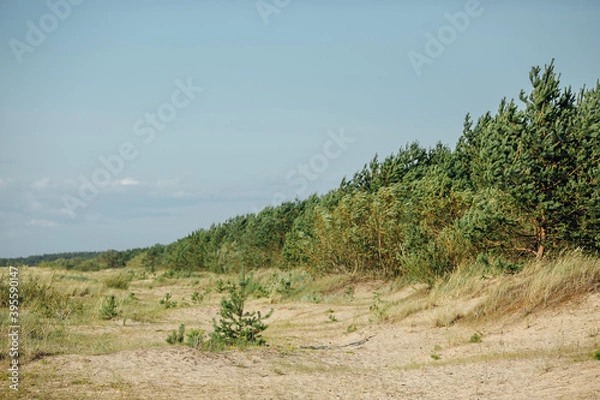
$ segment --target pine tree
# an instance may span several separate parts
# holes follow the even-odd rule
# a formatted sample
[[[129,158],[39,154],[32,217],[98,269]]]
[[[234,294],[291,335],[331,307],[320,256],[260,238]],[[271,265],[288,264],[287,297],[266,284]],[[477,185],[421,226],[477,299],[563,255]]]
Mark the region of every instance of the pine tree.
[[[593,216],[598,214],[598,169],[599,157],[597,136],[598,130],[598,95],[597,90],[587,94],[583,92],[578,103],[570,88],[559,89],[560,82],[552,61],[542,73],[540,66],[532,68],[529,78],[534,90],[528,95],[522,90],[519,97],[526,107],[521,111],[512,99],[509,103],[504,98],[494,119],[484,118],[474,130],[467,129],[464,141],[474,143],[467,152],[471,162],[471,174],[480,188],[495,187],[507,193],[514,199],[522,214],[525,240],[523,249],[541,258],[548,246],[559,247],[573,243],[593,245]]]
[[[248,288],[251,282],[251,277],[246,277],[244,269],[242,269],[239,284],[229,288],[229,297],[225,297],[221,300],[220,319],[218,323],[213,318],[213,325],[214,331],[210,335],[211,341],[228,345],[233,345],[241,343],[250,343],[262,345],[265,342],[260,333],[268,327],[263,321],[272,315],[273,310],[270,310],[267,314],[263,316],[260,311],[251,312],[245,311],[245,303],[250,294]]]

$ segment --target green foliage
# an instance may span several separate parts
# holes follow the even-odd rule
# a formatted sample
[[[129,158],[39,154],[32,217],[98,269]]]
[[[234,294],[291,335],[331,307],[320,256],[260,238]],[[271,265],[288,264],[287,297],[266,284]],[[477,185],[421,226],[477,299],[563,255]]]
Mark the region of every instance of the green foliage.
[[[529,75],[531,90],[519,92],[518,101],[502,99],[496,112],[487,112],[474,121],[468,113],[455,149],[440,143],[429,149],[413,143],[382,159],[376,156],[349,179],[344,178],[339,187],[321,196],[312,195],[305,199],[268,207],[255,214],[239,215],[191,234],[166,246],[158,244],[144,250],[105,251],[95,258],[66,256],[62,259],[44,258],[53,265],[71,269],[119,268],[142,251],[141,262],[150,272],[162,267],[168,269],[161,279],[186,277],[198,272],[237,273],[242,269],[253,270],[265,266],[286,269],[301,267],[314,275],[332,273],[388,278],[400,277],[430,285],[462,265],[477,262],[496,272],[516,273],[527,259],[580,247],[591,253],[600,251],[600,82],[575,94],[570,88],[562,88],[553,61],[543,68],[533,67]],[[268,290],[258,285],[251,291],[258,297],[273,293],[290,294],[292,281],[282,281]],[[217,282],[217,292],[228,292],[236,284]]]
[[[254,279],[253,274],[250,274],[247,280],[247,283],[245,289],[247,294],[252,296],[256,299],[268,297],[269,295],[269,290],[258,282],[258,281]]]
[[[45,267],[55,266],[54,262],[58,260],[68,260],[75,259],[86,260],[95,258],[100,253],[96,252],[69,252],[65,253],[45,254],[26,257],[12,258],[0,258],[0,266],[11,266],[9,265],[17,266],[21,265],[34,266],[47,266]]]
[[[249,343],[261,345],[265,343],[264,339],[261,336],[261,332],[265,330],[267,326],[263,321],[271,316],[273,310],[263,316],[260,311],[256,312],[249,312],[245,310],[245,303],[250,294],[247,288],[252,287],[252,277],[246,277],[244,270],[242,270],[238,284],[230,287],[228,291],[229,295],[221,300],[221,308],[219,313],[220,317],[219,322],[213,319],[213,325],[214,331],[210,335],[210,341],[214,343],[222,343],[226,345],[235,345],[241,343]]]
[[[110,295],[104,297],[101,304],[100,313],[100,318],[107,320],[113,319],[121,314],[121,312],[118,308],[116,299],[114,295]]]
[[[533,89],[529,94],[522,90],[519,96],[525,107],[520,110],[514,101],[502,100],[495,116],[485,115],[472,130],[467,120],[465,133],[468,137],[462,150],[469,154],[468,161],[474,186],[481,189],[493,187],[501,191],[513,199],[514,207],[512,215],[516,223],[516,236],[521,238],[520,245],[512,249],[542,257],[547,249],[555,249],[571,244],[593,248],[597,246],[598,230],[599,196],[598,186],[600,155],[599,130],[600,81],[593,90],[582,90],[577,97],[569,88],[560,89],[560,76],[554,72],[554,61],[543,70],[539,67],[531,68],[530,79]]]
[[[158,267],[159,267],[161,263],[162,257],[165,251],[165,246],[160,244],[155,244],[155,245],[147,249],[142,259],[142,264],[145,268],[151,272],[155,272]]]
[[[328,315],[328,322],[339,322],[334,314],[334,310],[332,309],[330,309],[327,311]]]
[[[167,292],[162,299],[159,300],[159,304],[163,305],[166,309],[173,308],[177,307],[178,302],[171,300],[172,296],[170,292]]]
[[[376,316],[378,320],[380,320],[384,318],[384,311],[383,307],[384,303],[379,292],[373,292],[373,300],[370,306],[369,305],[369,310]]]
[[[483,265],[486,270],[492,272],[496,271],[499,272],[512,274],[521,271],[523,267],[522,265],[509,260],[504,259],[502,256],[497,256],[495,257],[485,253],[480,253],[477,258],[477,262],[482,265]]]
[[[121,268],[125,266],[127,261],[123,254],[115,250],[109,250],[99,254],[97,258],[99,263],[105,268],[113,269],[116,268]]]
[[[599,360],[600,362],[600,349],[599,349],[594,352],[593,357],[595,360]]]
[[[235,285],[230,281],[225,282],[221,279],[218,279],[215,284],[215,289],[217,293],[223,293],[228,291],[235,287]]]
[[[474,343],[480,343],[482,339],[482,335],[479,333],[475,333],[470,337],[469,342]]]
[[[184,344],[184,345],[195,348],[198,348],[203,345],[205,335],[203,330],[199,329],[191,329],[186,333],[185,325],[181,324],[178,329],[170,332],[166,339],[166,342],[172,345]]]
[[[246,294],[255,298],[261,298],[269,296],[269,290],[256,281],[251,273],[247,280],[247,285],[244,289]],[[229,292],[236,289],[236,284],[229,280],[225,282],[221,279],[217,280],[215,290],[219,293]]]
[[[197,305],[201,303],[203,303],[202,302],[204,298],[209,292],[210,291],[206,290],[205,291],[201,293],[196,291],[192,293],[191,298],[192,303]]]
[[[167,343],[174,345],[183,343],[185,336],[185,325],[181,323],[178,330],[174,330],[170,333],[166,339]]]
[[[344,294],[347,299],[350,300],[354,297],[354,293],[355,289],[353,286],[348,286],[345,291]]]
[[[191,329],[186,335],[185,344],[190,347],[196,348],[200,347],[203,343],[204,342],[205,334],[204,330],[198,329]]]
[[[130,250],[120,251],[111,250],[104,252],[78,252],[68,253],[46,254],[39,256],[31,256],[26,258],[10,259],[0,259],[0,265],[28,265],[33,266],[37,265],[43,268],[49,268],[84,271],[96,271],[108,268],[120,268],[125,266],[127,262],[142,252],[142,249],[128,249]]]

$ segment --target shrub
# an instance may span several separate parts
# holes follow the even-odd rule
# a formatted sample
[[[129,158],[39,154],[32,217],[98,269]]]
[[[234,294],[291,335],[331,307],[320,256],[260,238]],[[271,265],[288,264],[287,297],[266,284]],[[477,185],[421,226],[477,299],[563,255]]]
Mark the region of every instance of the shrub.
[[[381,298],[381,293],[377,292],[373,292],[373,300],[370,306],[369,305],[369,310],[376,316],[377,320],[383,320],[386,318],[385,314],[384,303],[385,303]]]
[[[190,347],[197,348],[204,343],[204,331],[200,329],[191,329],[187,334],[185,331],[185,325],[181,324],[178,329],[171,332],[166,339],[167,343],[174,345],[180,344],[184,344]]]
[[[221,317],[218,323],[213,317],[213,325],[214,331],[210,335],[211,344],[218,344],[233,345],[247,343],[262,345],[266,342],[261,338],[260,333],[268,327],[263,321],[272,315],[273,310],[263,316],[260,312],[249,312],[245,311],[245,303],[249,295],[248,287],[252,287],[252,277],[246,278],[244,270],[241,271],[239,285],[232,285],[229,289],[229,297],[224,297],[221,301],[221,308],[219,314]]]
[[[599,349],[594,352],[593,357],[595,360],[599,360],[600,362],[600,349]]]
[[[173,345],[182,343],[184,339],[185,329],[185,324],[180,324],[178,331],[174,330],[170,333],[166,339],[167,343],[171,344]]]
[[[171,300],[172,296],[170,292],[166,293],[165,292],[164,298],[159,301],[159,303],[165,307],[167,309],[171,308],[175,308],[177,306],[177,302]]]
[[[476,333],[472,335],[469,340],[472,343],[480,343],[481,341],[481,335],[478,333]]]
[[[109,296],[105,296],[102,302],[100,311],[100,315],[102,319],[109,320],[116,317],[120,315],[120,311],[117,307],[117,303],[114,294]]]
[[[207,290],[205,290],[205,291],[201,293],[199,292],[193,292],[191,296],[191,300],[193,304],[199,304],[203,301],[204,297],[210,292]]]
[[[225,282],[221,279],[220,279],[216,281],[216,286],[215,288],[218,293],[223,293],[235,287],[233,283],[229,281]]]
[[[190,346],[190,347],[197,348],[202,344],[204,340],[205,334],[204,330],[198,329],[191,329],[186,335],[185,345]]]

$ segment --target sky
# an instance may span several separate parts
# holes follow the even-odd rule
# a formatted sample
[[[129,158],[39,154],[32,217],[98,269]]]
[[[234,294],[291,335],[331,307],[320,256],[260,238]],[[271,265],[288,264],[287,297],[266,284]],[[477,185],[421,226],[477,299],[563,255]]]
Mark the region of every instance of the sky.
[[[45,1],[12,0],[0,2],[0,258],[59,252],[118,250],[170,242],[236,215],[259,211],[263,207],[333,189],[378,154],[382,158],[415,140],[425,147],[441,142],[453,147],[461,133],[466,112],[477,117],[489,110],[495,112],[502,97],[517,98],[520,90],[530,88],[528,77],[531,66],[547,64],[554,58],[564,86],[593,86],[600,77],[600,1],[556,1],[466,0],[458,1],[327,0],[192,1],[53,0]]]

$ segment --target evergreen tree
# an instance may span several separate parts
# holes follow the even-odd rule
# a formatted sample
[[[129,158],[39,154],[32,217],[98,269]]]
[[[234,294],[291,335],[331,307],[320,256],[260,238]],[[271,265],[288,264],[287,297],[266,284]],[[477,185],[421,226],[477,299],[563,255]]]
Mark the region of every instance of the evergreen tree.
[[[240,277],[239,285],[234,285],[229,288],[229,297],[224,297],[221,301],[220,318],[218,323],[213,318],[213,325],[214,331],[209,335],[212,341],[218,343],[223,343],[229,345],[245,342],[263,345],[265,342],[260,333],[268,327],[263,321],[272,315],[273,309],[264,316],[259,312],[249,312],[245,310],[245,303],[249,296],[249,292],[248,288],[251,283],[251,278],[246,276],[243,268]]]
[[[529,77],[534,90],[528,95],[523,90],[519,97],[526,107],[520,111],[514,101],[502,100],[495,118],[483,117],[475,130],[468,129],[462,143],[468,144],[464,153],[471,164],[471,174],[479,188],[494,187],[510,195],[522,213],[525,239],[523,249],[541,258],[549,245],[556,247],[567,244],[575,239],[582,239],[582,244],[593,245],[590,217],[598,213],[598,167],[599,159],[597,139],[598,123],[597,93],[581,94],[579,104],[569,88],[559,89],[560,82],[552,61],[542,72],[540,67],[533,67]]]

